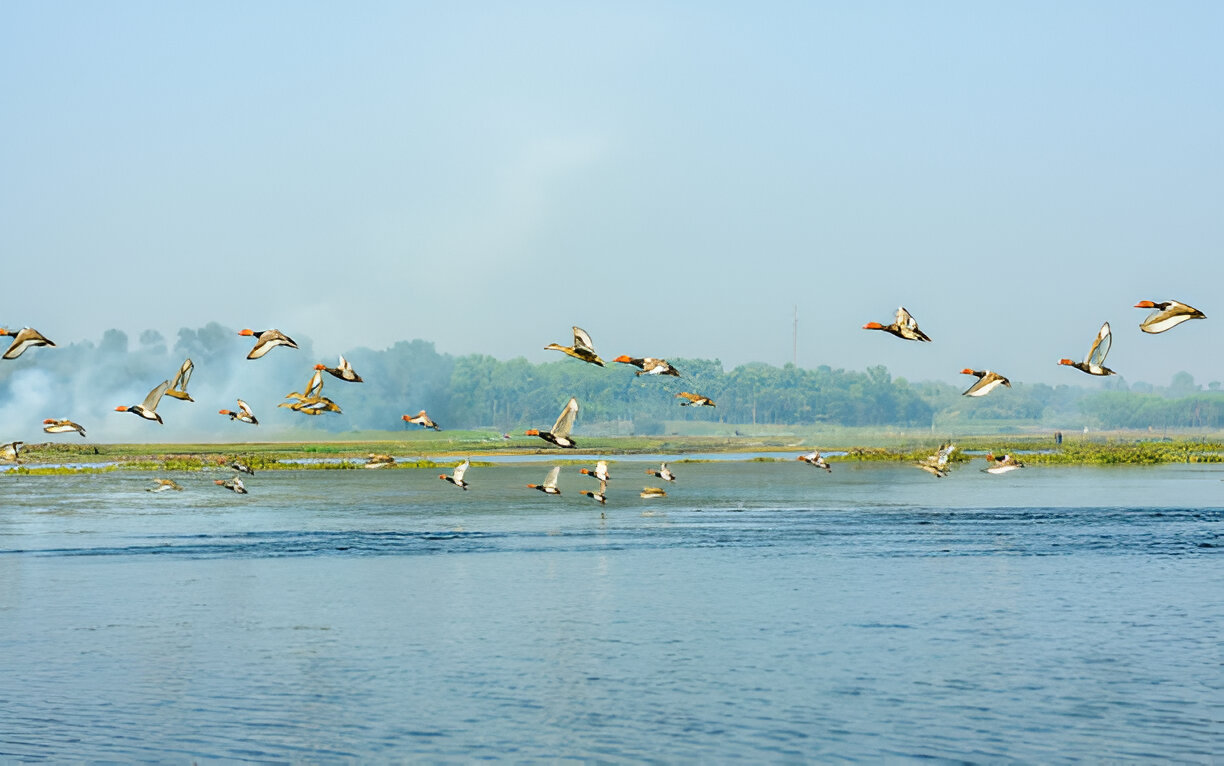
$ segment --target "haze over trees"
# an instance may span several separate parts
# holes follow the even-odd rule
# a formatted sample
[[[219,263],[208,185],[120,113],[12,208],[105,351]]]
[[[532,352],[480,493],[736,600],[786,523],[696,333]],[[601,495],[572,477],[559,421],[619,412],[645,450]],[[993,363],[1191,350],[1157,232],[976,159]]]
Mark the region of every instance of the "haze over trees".
[[[318,353],[309,338],[296,334],[300,349],[277,349],[258,361],[243,358],[251,343],[231,329],[213,322],[201,328],[182,328],[173,343],[155,331],[140,332],[135,343],[124,331],[108,329],[96,344],[88,342],[32,350],[16,361],[0,363],[0,424],[9,434],[51,416],[87,420],[92,439],[156,438],[189,439],[202,435],[271,438],[277,426],[332,431],[401,429],[400,415],[424,409],[445,429],[490,429],[505,431],[550,424],[570,395],[581,401],[579,429],[615,433],[658,433],[700,422],[728,427],[806,425],[952,428],[969,424],[1002,428],[1034,426],[1057,428],[1224,428],[1224,395],[1217,381],[1202,389],[1187,372],[1177,373],[1166,388],[1110,378],[1101,388],[1016,382],[981,399],[961,397],[963,388],[940,382],[912,383],[879,365],[859,371],[750,363],[725,370],[719,360],[669,357],[684,377],[635,376],[633,367],[609,362],[605,369],[566,358],[541,363],[479,355],[454,356],[440,353],[426,340],[401,341],[382,351],[360,348]],[[366,382],[348,384],[325,375],[325,394],[341,405],[344,414],[308,417],[275,407],[289,391],[302,391],[317,361],[333,366],[342,352]],[[197,403],[162,402],[168,426],[158,432],[112,411],[116,405],[138,403],[149,389],[173,375],[185,356],[196,362],[190,390]],[[236,432],[216,411],[240,397],[251,403],[262,423],[260,433]],[[681,407],[676,392],[693,391],[714,399],[718,407]]]

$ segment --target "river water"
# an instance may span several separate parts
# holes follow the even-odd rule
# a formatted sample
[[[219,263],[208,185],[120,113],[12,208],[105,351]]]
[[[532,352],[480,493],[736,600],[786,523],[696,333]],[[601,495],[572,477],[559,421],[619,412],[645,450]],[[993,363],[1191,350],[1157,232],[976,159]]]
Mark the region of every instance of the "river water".
[[[150,494],[152,474],[108,473],[85,476],[0,476],[0,761],[340,762],[402,760],[762,761],[861,760],[1054,763],[1081,760],[1218,762],[1224,751],[1224,469],[1205,466],[1106,469],[1033,467],[1001,476],[983,474],[979,459],[941,480],[905,465],[835,464],[832,474],[795,462],[672,463],[678,478],[663,499],[642,500],[641,487],[660,484],[639,461],[614,461],[605,508],[577,493],[597,484],[567,465],[555,498],[524,487],[542,481],[549,465],[523,462],[472,467],[466,493],[425,470],[273,471],[245,479],[251,494],[240,497],[212,484],[218,474],[173,474],[185,491]]]

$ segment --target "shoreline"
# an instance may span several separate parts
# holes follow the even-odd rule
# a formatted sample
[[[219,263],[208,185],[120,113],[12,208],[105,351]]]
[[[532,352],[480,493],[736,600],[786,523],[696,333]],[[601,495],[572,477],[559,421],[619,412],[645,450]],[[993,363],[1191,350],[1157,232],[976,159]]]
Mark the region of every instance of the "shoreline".
[[[134,470],[202,471],[222,468],[237,459],[258,470],[343,470],[363,467],[370,454],[392,455],[396,462],[383,469],[440,468],[466,459],[527,457],[554,455],[559,463],[586,461],[577,454],[612,460],[619,456],[667,455],[679,463],[688,455],[750,454],[755,461],[792,460],[799,454],[818,448],[830,462],[915,462],[932,454],[947,439],[898,437],[885,446],[828,443],[817,445],[807,439],[739,437],[598,437],[581,440],[575,452],[533,444],[535,438],[516,437],[497,444],[485,437],[468,438],[309,442],[297,441],[162,444],[81,444],[45,442],[24,445],[18,462],[0,463],[0,475],[76,474]],[[1015,453],[1029,465],[1144,465],[1224,462],[1224,439],[1116,436],[1096,439],[1071,438],[1058,445],[1048,436],[999,435],[994,437],[972,436],[959,440],[950,462],[963,463],[987,453]]]

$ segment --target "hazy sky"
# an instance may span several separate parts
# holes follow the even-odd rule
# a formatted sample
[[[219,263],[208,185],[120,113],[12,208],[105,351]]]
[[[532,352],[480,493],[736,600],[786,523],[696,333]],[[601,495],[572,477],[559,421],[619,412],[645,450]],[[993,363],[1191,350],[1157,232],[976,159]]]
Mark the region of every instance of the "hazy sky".
[[[636,3],[0,3],[0,250],[6,269],[0,323],[35,326],[56,341],[98,340],[105,329],[176,331],[214,321],[311,338],[320,353],[423,337],[447,353],[554,359],[544,344],[568,341],[572,323],[589,330],[601,355],[717,357],[727,364],[791,361],[792,311],[799,309],[799,363],[858,369],[884,363],[897,376],[965,383],[961,367],[989,367],[1022,381],[1093,383],[1056,360],[1083,357],[1102,320],[1112,322],[1116,341],[1108,364],[1129,379],[1163,384],[1184,368],[1201,383],[1224,377],[1224,143],[1224,3],[940,3],[668,3]],[[1140,334],[1138,299],[1191,302],[1212,317],[1156,337]],[[859,329],[868,320],[889,321],[898,304],[908,307],[935,342],[916,345]]]

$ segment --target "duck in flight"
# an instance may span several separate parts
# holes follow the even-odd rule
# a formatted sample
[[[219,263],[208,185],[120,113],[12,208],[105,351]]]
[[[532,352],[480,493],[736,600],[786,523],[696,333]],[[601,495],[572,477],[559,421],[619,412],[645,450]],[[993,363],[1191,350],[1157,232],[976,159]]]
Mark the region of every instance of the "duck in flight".
[[[214,480],[214,483],[227,489],[239,494],[247,494],[248,492],[239,476],[235,476],[229,480]]]
[[[1190,319],[1206,319],[1206,314],[1186,304],[1173,300],[1158,302],[1144,300],[1135,304],[1135,308],[1153,309],[1141,323],[1139,328],[1146,333],[1155,334],[1164,332]]]
[[[470,460],[466,459],[454,468],[451,475],[440,474],[438,478],[461,488],[466,491],[470,484],[463,479],[470,465]]]
[[[187,392],[187,386],[192,374],[194,366],[192,360],[189,358],[184,361],[170,386],[164,394],[176,399],[192,402],[194,401]]]
[[[546,494],[557,495],[561,494],[560,490],[556,487],[561,467],[555,465],[551,470],[542,484],[528,484],[527,487],[538,490]]]
[[[439,425],[428,416],[426,410],[422,409],[417,415],[413,416],[405,414],[400,418],[407,423],[420,425],[424,429],[432,429],[436,431],[442,430]]]
[[[554,343],[544,346],[545,350],[557,350],[582,361],[604,367],[604,361],[595,353],[590,336],[583,329],[573,325],[573,346],[567,347]]]
[[[233,411],[226,409],[219,410],[219,414],[228,415],[230,419],[254,425],[259,425],[258,421],[248,404],[240,398],[236,400],[240,411]]]
[[[931,474],[937,478],[943,478],[947,476],[949,472],[948,465],[949,458],[951,454],[956,448],[954,444],[946,443],[941,446],[935,455],[930,456],[915,464],[917,468],[925,471]]]
[[[160,478],[154,479],[155,487],[146,489],[147,492],[157,493],[167,491],[183,491],[183,487],[173,480],[169,479]]]
[[[814,451],[810,453],[797,456],[797,460],[802,461],[817,468],[821,468],[831,473],[831,467],[821,455],[819,451]]]
[[[1104,376],[1116,374],[1114,371],[1104,366],[1105,359],[1111,347],[1112,337],[1109,323],[1105,322],[1100,329],[1083,362],[1075,362],[1068,358],[1060,359],[1059,364],[1073,367],[1091,375]]]
[[[991,474],[1000,474],[1023,468],[1024,464],[1009,454],[995,457],[992,453],[986,456],[987,466],[984,471]]]
[[[681,406],[703,406],[716,407],[715,402],[707,397],[695,393],[685,392],[678,392],[675,397],[687,400],[680,402]]]
[[[9,330],[0,328],[0,336],[10,336],[14,338],[11,344],[1,357],[4,359],[16,359],[28,349],[37,346],[46,346],[55,347],[54,343],[32,328],[26,327],[15,333]]]
[[[125,412],[131,412],[147,420],[154,421],[164,425],[162,417],[155,411],[162,397],[170,385],[167,379],[150,391],[141,404],[129,406],[117,406],[114,411]]]
[[[606,505],[606,496],[607,484],[606,480],[600,480],[599,491],[581,490],[580,494],[594,499],[602,505]]]
[[[14,441],[0,446],[0,460],[13,463],[20,463],[20,449],[24,442],[22,441]]]
[[[968,368],[961,370],[961,374],[977,376],[978,380],[970,388],[963,392],[963,396],[979,397],[988,394],[1000,385],[1011,388],[1010,381],[1004,376],[989,370],[978,371]]]
[[[43,424],[43,430],[47,433],[58,433],[77,432],[84,438],[86,435],[84,427],[68,419],[44,419]]]
[[[316,365],[314,369],[318,371],[324,371],[344,381],[349,382],[362,383],[363,379],[355,373],[350,363],[341,355],[339,358],[339,363],[337,367],[331,368],[321,364]]]
[[[277,346],[284,345],[294,349],[298,348],[297,344],[286,335],[275,329],[256,331],[249,329],[243,329],[237,333],[242,336],[252,336],[256,338],[256,343],[248,354],[246,358],[251,360],[260,358]]]
[[[669,482],[673,482],[677,479],[673,472],[669,469],[668,464],[664,461],[659,469],[646,469],[645,473]]]
[[[563,448],[573,448],[577,446],[575,441],[569,437],[577,415],[579,407],[576,398],[571,398],[565,406],[550,431],[541,431],[537,429],[529,429],[524,434],[530,436],[537,436],[544,440]]]
[[[602,482],[606,482],[610,477],[608,470],[608,463],[605,459],[597,462],[595,469],[582,468],[579,473],[591,476]]]
[[[886,325],[876,322],[870,322],[864,325],[861,329],[878,330],[884,331],[906,340],[926,342],[931,342],[930,338],[920,330],[916,321],[910,313],[903,307],[898,307],[893,324]]]
[[[648,358],[633,358],[622,354],[613,360],[615,362],[629,364],[640,368],[634,375],[666,375],[680,377],[680,372],[664,359]]]

